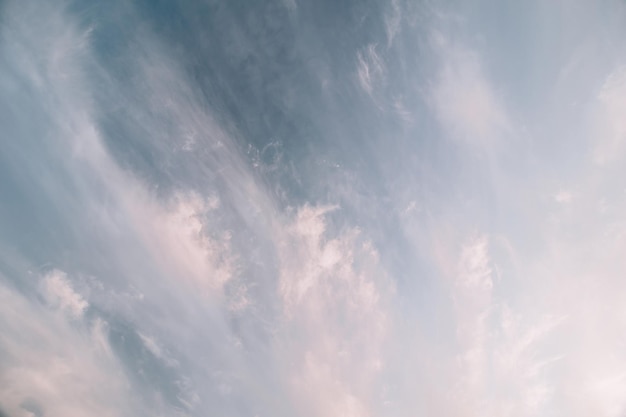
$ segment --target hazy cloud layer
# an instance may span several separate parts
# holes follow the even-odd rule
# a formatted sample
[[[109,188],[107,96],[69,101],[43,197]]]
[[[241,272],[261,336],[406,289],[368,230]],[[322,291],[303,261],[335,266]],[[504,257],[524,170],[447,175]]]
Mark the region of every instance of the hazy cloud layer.
[[[262,1],[243,7],[222,1],[121,2],[10,0],[0,5],[0,415],[12,416],[342,416],[346,417],[435,415],[458,416],[623,416],[626,411],[626,309],[623,253],[626,249],[626,186],[623,182],[626,132],[625,6],[620,2],[528,3],[523,6],[468,3]]]

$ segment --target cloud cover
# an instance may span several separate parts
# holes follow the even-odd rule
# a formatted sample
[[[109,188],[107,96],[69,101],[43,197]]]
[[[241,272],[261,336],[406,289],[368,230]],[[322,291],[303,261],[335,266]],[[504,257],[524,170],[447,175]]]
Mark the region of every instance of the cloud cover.
[[[8,416],[149,415],[356,416],[435,414],[458,416],[623,416],[626,405],[625,309],[623,299],[624,204],[623,164],[624,54],[617,46],[624,37],[626,11],[621,3],[529,4],[523,13],[482,2],[419,5],[400,1],[338,5],[322,2],[257,2],[246,11],[225,2],[174,2],[170,4],[27,0],[2,3],[0,15],[0,411]]]

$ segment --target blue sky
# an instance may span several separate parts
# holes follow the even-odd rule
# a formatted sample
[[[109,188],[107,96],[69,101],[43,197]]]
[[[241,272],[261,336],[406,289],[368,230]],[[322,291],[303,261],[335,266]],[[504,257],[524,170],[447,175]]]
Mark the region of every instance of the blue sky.
[[[339,416],[623,416],[626,411],[626,263],[626,171],[626,4],[619,1],[346,1],[79,1],[7,0],[0,3],[0,416]]]

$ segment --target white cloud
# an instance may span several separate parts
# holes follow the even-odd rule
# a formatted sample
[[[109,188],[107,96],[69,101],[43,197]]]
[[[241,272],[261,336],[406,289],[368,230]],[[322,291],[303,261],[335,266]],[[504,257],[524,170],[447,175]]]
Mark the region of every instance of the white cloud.
[[[457,337],[460,348],[458,362],[460,367],[458,384],[456,388],[462,401],[477,412],[483,412],[483,398],[487,389],[485,385],[488,357],[487,346],[489,329],[488,324],[488,317],[492,308],[492,292],[493,284],[491,276],[492,272],[488,255],[488,242],[486,236],[477,236],[462,247],[453,297],[456,309]]]
[[[584,211],[586,194],[597,200],[600,178],[576,189],[576,205],[560,225],[567,230],[541,229],[541,237],[510,238],[511,246],[541,246],[517,253],[516,273],[505,270],[498,280],[497,240],[480,233],[468,238],[454,229],[473,226],[453,222],[466,213],[452,209],[437,217],[426,192],[408,196],[400,209],[402,219],[422,227],[421,216],[430,216],[445,225],[435,231],[415,226],[414,233],[429,236],[406,250],[425,264],[424,271],[403,270],[403,294],[397,295],[387,270],[396,252],[382,260],[365,230],[350,226],[350,220],[333,222],[345,214],[337,207],[304,205],[284,213],[273,204],[263,185],[250,173],[232,140],[217,126],[177,65],[152,42],[140,42],[132,72],[140,85],[137,107],[124,101],[129,97],[116,91],[128,119],[150,138],[155,151],[171,156],[182,150],[205,157],[194,171],[205,188],[155,192],[148,184],[117,164],[101,140],[89,94],[89,83],[81,78],[83,59],[89,62],[88,33],[80,31],[54,12],[48,22],[54,28],[29,40],[48,39],[36,53],[22,52],[18,73],[39,90],[59,128],[50,128],[48,139],[62,156],[77,192],[65,213],[68,225],[88,218],[89,227],[81,230],[101,252],[83,265],[106,263],[117,275],[86,299],[64,272],[54,270],[41,279],[39,288],[46,306],[0,285],[0,354],[0,402],[12,416],[29,415],[23,404],[37,404],[49,416],[102,415],[149,415],[136,397],[142,383],[131,379],[137,363],[122,363],[110,341],[108,322],[92,316],[103,310],[128,322],[142,347],[168,366],[175,398],[188,410],[223,412],[224,403],[242,398],[267,405],[269,396],[305,416],[374,416],[384,409],[391,415],[410,415],[413,403],[434,415],[520,417],[565,410],[571,415],[621,416],[625,391],[623,280],[624,227],[618,215],[625,207],[615,195],[607,199],[604,221]],[[490,143],[509,127],[509,118],[478,54],[441,38],[437,44],[442,66],[429,97],[439,121],[450,135],[477,144]],[[603,162],[619,157],[625,127],[621,121],[623,78],[619,71],[607,81],[596,103],[607,126],[595,152]],[[370,96],[383,84],[388,73],[377,46],[372,44],[357,52],[357,81]],[[397,36],[399,23],[394,0],[394,13],[386,22],[388,44]],[[118,297],[118,305],[101,302],[116,291],[131,291],[142,296]],[[572,200],[572,194],[564,189],[552,197],[561,204]],[[397,114],[411,118],[400,98],[392,103]],[[393,252],[395,235],[379,238]],[[161,397],[156,408],[176,414]],[[510,229],[496,214],[493,228]],[[533,212],[527,221],[544,227]],[[217,177],[221,194],[210,188]],[[220,220],[231,213],[237,221]]]
[[[454,327],[454,342],[447,342],[445,349],[437,345],[432,348],[437,353],[432,353],[430,349],[422,348],[417,354],[430,355],[437,364],[431,366],[419,365],[427,373],[411,383],[416,386],[422,387],[432,380],[443,386],[450,387],[448,391],[432,390],[430,402],[427,411],[463,417],[478,416],[507,416],[516,417],[536,415],[546,412],[553,406],[556,397],[553,371],[563,358],[548,349],[562,332],[566,318],[534,310],[531,317],[526,309],[521,309],[517,301],[503,296],[500,279],[495,279],[497,263],[492,254],[499,244],[497,239],[492,239],[487,235],[478,233],[471,236],[459,247],[452,239],[440,243],[444,246],[440,260],[441,277],[453,304],[451,323]],[[446,322],[443,308],[438,322]]]
[[[492,270],[489,266],[488,247],[488,242],[486,236],[479,236],[464,246],[461,253],[457,283],[461,286],[468,289],[477,288],[486,291],[490,290],[493,285],[491,277]]]
[[[328,228],[325,216],[336,207],[299,207],[281,243],[280,293],[288,320],[282,333],[286,359],[294,364],[289,371],[290,389],[301,413],[305,415],[337,415],[351,417],[371,416],[376,403],[372,396],[377,391],[376,378],[383,366],[382,347],[388,331],[388,316],[385,308],[386,300],[393,290],[378,263],[378,255],[370,243],[360,237],[356,229],[337,234]]]
[[[184,191],[159,199],[145,184],[131,173],[121,168],[109,153],[102,139],[97,123],[97,112],[92,103],[89,86],[84,68],[86,63],[95,63],[88,45],[89,31],[80,31],[68,17],[57,11],[50,16],[45,26],[51,47],[36,57],[25,57],[22,63],[26,73],[45,80],[41,85],[41,96],[52,104],[50,109],[57,124],[50,134],[57,142],[56,150],[69,153],[68,166],[82,175],[75,185],[82,194],[73,197],[89,199],[94,196],[92,187],[99,188],[110,197],[109,204],[91,203],[89,208],[107,231],[120,234],[120,229],[131,227],[134,238],[139,239],[142,247],[147,248],[165,275],[185,281],[204,294],[219,294],[222,287],[234,274],[233,258],[229,244],[230,236],[226,231],[218,236],[209,236],[204,226],[204,219],[213,211],[219,208],[220,200],[213,195],[202,197],[194,190]],[[149,108],[160,117],[153,117],[154,123],[139,123],[146,116],[139,110],[128,110],[127,117],[156,138],[162,138],[165,144],[173,143],[181,149],[207,144],[197,141],[209,139],[219,152],[230,180],[243,182],[250,181],[241,170],[242,163],[235,152],[223,143],[224,135],[195,100],[193,94],[185,84],[176,65],[168,60],[150,38],[146,36],[143,48],[131,66],[141,74],[142,96],[136,100],[145,100]],[[168,120],[180,136],[173,138],[167,137]],[[115,91],[123,102],[126,98],[122,92]],[[48,63],[43,66],[37,65],[36,58]],[[160,100],[160,94],[168,97],[167,101]]]
[[[187,280],[195,289],[207,294],[219,293],[225,283],[231,279],[235,272],[234,260],[230,248],[231,235],[225,231],[221,236],[209,237],[203,222],[204,216],[209,216],[216,207],[216,202],[206,201],[195,193],[174,195],[170,207],[164,208],[149,199],[142,202],[136,198],[129,201],[128,207],[140,234],[143,238],[146,246],[152,251],[155,260],[168,272],[177,279]]]
[[[402,12],[400,7],[399,0],[391,0],[390,5],[390,11],[385,17],[385,26],[387,41],[387,47],[389,48],[393,43],[395,38],[401,30]]]
[[[496,140],[498,135],[506,131],[510,124],[504,105],[487,77],[478,53],[451,41],[438,33],[434,37],[434,48],[440,57],[441,65],[431,92],[432,105],[442,128],[454,137],[461,139],[473,144],[484,144]]]
[[[622,416],[626,408],[626,401],[623,399],[626,398],[626,372],[620,369],[608,377],[601,378],[592,380],[587,384],[589,392],[592,396],[597,398],[601,409],[602,415],[611,416]]]
[[[48,310],[39,307],[19,294],[0,284],[0,350],[3,358],[0,375],[0,402],[5,412],[12,416],[31,416],[29,409],[39,408],[44,416],[57,417],[63,416],[74,417],[89,415],[113,416],[131,412],[134,406],[128,384],[120,365],[112,354],[108,341],[106,323],[98,319],[92,323],[76,326],[74,319],[63,315],[50,315]],[[65,300],[72,299],[69,309],[83,307],[74,295],[67,296],[67,284],[57,271],[55,287],[59,286]]]
[[[365,48],[357,52],[357,73],[359,82],[362,88],[370,95],[372,95],[376,87],[384,83],[386,70],[382,59],[376,50],[377,46],[376,44],[370,44]]]
[[[88,33],[81,30],[65,8],[52,4],[34,8],[34,3],[11,2],[3,11],[2,42],[19,53],[15,71],[24,85],[33,86],[34,105],[27,100],[22,105],[41,118],[27,121],[46,131],[37,157],[46,163],[57,158],[64,161],[55,174],[41,180],[44,201],[49,201],[60,213],[52,217],[58,227],[81,236],[77,264],[94,266],[104,284],[93,288],[88,302],[73,286],[71,278],[61,271],[52,271],[40,280],[39,290],[48,308],[2,288],[0,307],[0,351],[5,359],[0,372],[0,405],[11,416],[29,415],[19,404],[32,397],[47,416],[124,415],[155,415],[155,411],[176,415],[182,413],[173,396],[195,407],[193,392],[176,392],[176,385],[162,396],[146,383],[135,379],[142,363],[130,363],[132,348],[111,345],[107,320],[96,317],[105,315],[132,327],[144,336],[145,347],[171,367],[178,362],[168,355],[172,340],[188,330],[179,324],[186,320],[203,329],[200,335],[209,338],[205,308],[209,297],[218,307],[223,285],[234,275],[234,263],[230,246],[231,233],[225,228],[215,235],[206,226],[215,211],[221,208],[219,199],[210,192],[203,198],[195,191],[186,190],[161,196],[129,170],[121,168],[110,154],[98,128],[98,113],[92,97],[93,87],[88,81],[101,70],[91,53]],[[168,135],[155,122],[180,117],[180,124],[190,126],[190,134],[180,138],[180,147],[207,145],[201,140],[207,140],[219,152],[225,178],[240,185],[228,188],[255,198],[247,189],[253,186],[231,144],[219,145],[223,135],[181,86],[175,68],[159,77],[137,77],[167,96],[181,101],[168,109],[172,103],[154,102],[169,119],[154,117],[156,128],[152,139]],[[120,87],[112,82],[111,92],[121,106],[128,106],[127,120],[137,121],[144,117],[112,86]],[[160,378],[184,380],[184,373],[196,370],[178,369]],[[117,297],[115,292],[140,292],[141,297]],[[180,350],[193,357],[197,344],[191,344]],[[155,401],[143,403],[142,393],[154,395]],[[15,156],[29,161],[32,155],[24,153]],[[196,130],[201,138],[188,141]],[[162,318],[155,311],[169,311]],[[157,388],[166,381],[153,381]],[[156,343],[165,334],[166,343]],[[84,314],[93,305],[93,314]],[[163,140],[166,147],[173,141]]]
[[[594,147],[593,160],[596,163],[601,165],[618,160],[620,160],[625,150],[624,145],[626,142],[626,119],[623,114],[626,114],[626,69],[622,68],[618,68],[611,73],[605,81],[597,96],[597,103],[592,143]]]
[[[560,190],[559,192],[555,194],[554,199],[557,203],[566,204],[571,202],[573,198],[573,197],[572,193],[566,190]]]
[[[64,272],[59,270],[53,270],[44,276],[41,283],[42,292],[48,303],[52,306],[75,318],[80,318],[89,304],[82,296],[74,291],[69,280]]]
[[[179,366],[178,362],[169,355],[166,349],[165,349],[159,344],[155,338],[151,337],[145,335],[138,331],[138,335],[146,349],[151,353],[157,358],[161,360],[169,366],[171,367],[175,367]]]

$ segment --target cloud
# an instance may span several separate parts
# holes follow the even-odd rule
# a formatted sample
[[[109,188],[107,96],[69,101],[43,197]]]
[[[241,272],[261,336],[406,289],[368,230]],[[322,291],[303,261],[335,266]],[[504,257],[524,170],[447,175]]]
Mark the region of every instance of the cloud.
[[[153,255],[155,261],[167,272],[178,279],[185,280],[197,290],[208,295],[220,292],[223,287],[235,275],[235,265],[234,256],[230,250],[230,235],[227,231],[214,238],[208,236],[203,219],[218,207],[218,200],[205,200],[196,193],[174,195],[169,206],[164,208],[151,199],[141,200],[142,193],[128,202],[129,213],[138,232]]]
[[[75,318],[80,318],[88,306],[88,302],[79,294],[74,291],[65,273],[59,270],[53,270],[44,276],[41,283],[42,292],[48,303],[54,307]]]
[[[326,216],[337,207],[305,206],[298,209],[281,243],[280,294],[288,320],[282,333],[286,358],[296,365],[289,370],[290,390],[297,402],[297,410],[305,415],[321,415],[364,416],[371,415],[376,404],[373,400],[377,385],[376,378],[383,368],[382,347],[388,332],[388,314],[385,307],[386,299],[393,293],[393,288],[378,263],[378,254],[369,242],[361,237],[356,229],[337,234],[328,228]]]
[[[158,415],[162,413],[178,415],[198,405],[193,396],[197,381],[188,362],[199,350],[206,351],[210,343],[190,344],[178,350],[171,348],[189,331],[179,323],[186,322],[205,329],[198,338],[205,341],[217,333],[220,341],[229,336],[220,317],[213,317],[200,307],[212,298],[219,307],[224,285],[235,275],[228,228],[223,228],[216,235],[207,227],[221,206],[214,193],[184,189],[158,195],[146,179],[117,163],[101,127],[97,91],[90,82],[95,78],[112,85],[107,93],[118,94],[120,86],[102,74],[89,40],[89,34],[66,9],[54,6],[31,9],[26,3],[11,2],[3,12],[3,42],[19,54],[19,59],[10,59],[17,82],[33,87],[31,95],[16,99],[16,108],[28,109],[29,121],[17,117],[12,125],[18,138],[30,138],[38,145],[32,153],[27,144],[13,153],[15,160],[24,162],[23,178],[46,178],[23,188],[33,201],[52,207],[50,216],[36,212],[47,230],[63,230],[62,239],[45,240],[45,236],[33,246],[42,247],[43,257],[53,265],[60,263],[59,252],[72,253],[68,274],[56,269],[42,276],[38,289],[48,308],[40,307],[27,290],[25,295],[2,293],[15,303],[3,303],[2,342],[0,347],[8,359],[0,381],[0,404],[11,416],[28,415],[19,405],[25,400],[28,408],[35,404],[48,416],[99,415]],[[143,77],[150,87],[181,100],[176,108],[168,110],[168,103],[150,103],[169,118],[181,116],[181,124],[200,131],[206,141],[223,139],[222,133],[202,115],[198,102],[189,103],[179,98],[188,92],[172,77],[181,75],[165,64],[166,83],[157,77]],[[245,181],[229,145],[214,145],[221,153],[227,177],[241,186],[234,191],[245,190]],[[89,287],[89,302],[76,288],[74,276],[89,276],[80,288]],[[127,120],[139,122],[143,115],[129,106]],[[42,175],[58,157],[66,162]],[[118,105],[130,105],[123,94],[117,95]],[[188,111],[182,110],[185,119],[176,112],[185,104]],[[151,361],[142,346],[159,360]],[[193,146],[206,146],[199,138]],[[135,97],[140,101],[150,98],[144,95]]]
[[[555,194],[554,199],[557,203],[559,203],[566,204],[571,202],[573,198],[573,196],[571,192],[564,190],[562,190]]]
[[[390,5],[390,11],[385,17],[385,26],[387,41],[387,47],[389,48],[393,43],[395,38],[401,30],[402,15],[402,11],[400,7],[399,0],[391,0]]]
[[[427,355],[437,364],[435,368],[422,364],[418,365],[426,374],[412,381],[412,385],[421,387],[428,384],[429,379],[436,379],[440,385],[451,388],[441,391],[433,389],[427,411],[465,417],[472,416],[527,416],[545,412],[553,407],[556,397],[554,373],[563,357],[561,352],[556,354],[548,348],[563,332],[568,319],[545,311],[535,311],[531,317],[525,308],[520,308],[518,301],[504,294],[501,279],[496,276],[500,260],[493,257],[500,243],[484,233],[473,233],[464,238],[460,246],[449,240],[442,242],[444,255],[440,259],[441,277],[452,303],[449,322],[453,329],[453,340],[446,343],[448,348],[441,351],[435,346],[431,349],[423,347],[416,353]],[[441,305],[439,311],[440,322],[446,322],[446,309]]]
[[[492,271],[489,265],[488,249],[486,236],[478,236],[467,243],[462,247],[453,297],[456,309],[457,337],[460,348],[458,359],[460,371],[456,389],[462,402],[477,412],[486,410],[481,410],[486,389],[485,382],[488,357],[487,346],[489,330],[487,320],[492,308],[492,292],[493,284],[491,276]]]
[[[55,298],[70,315],[57,315],[5,286],[0,284],[0,351],[4,357],[0,377],[0,402],[7,413],[12,416],[30,416],[39,414],[49,416],[68,416],[95,415],[110,416],[137,411],[134,407],[123,370],[112,353],[107,334],[107,323],[99,319],[77,323],[76,313],[81,312],[85,305],[77,295],[70,290],[64,275],[61,271],[55,271],[47,279],[46,288],[50,288]]]
[[[439,57],[441,64],[432,88],[430,97],[436,116],[444,130],[454,137],[466,141],[471,144],[485,144],[493,141],[509,128],[510,121],[501,99],[488,78],[480,58],[476,52],[440,34],[435,34],[433,38],[434,48]]]
[[[146,349],[148,349],[152,355],[161,360],[165,362],[168,366],[173,367],[178,367],[179,363],[175,359],[171,358],[168,352],[153,338],[145,335],[139,332],[138,335]]]
[[[382,59],[376,50],[377,46],[376,44],[370,44],[365,48],[357,52],[357,74],[360,85],[367,94],[372,95],[377,86],[385,83],[385,67]]]
[[[487,58],[469,47],[470,39],[432,36],[437,62],[419,61],[439,69],[432,83],[420,78],[411,81],[429,87],[428,102],[441,128],[452,137],[481,147],[497,143],[506,151],[493,157],[504,168],[476,176],[459,154],[459,177],[452,176],[445,145],[420,140],[419,152],[405,144],[391,161],[388,154],[365,151],[356,137],[335,148],[319,148],[348,161],[317,177],[305,165],[319,156],[302,146],[297,128],[269,169],[273,176],[289,163],[305,178],[290,190],[248,160],[244,152],[267,139],[255,128],[239,131],[216,95],[225,90],[231,105],[278,136],[286,114],[274,114],[265,100],[262,109],[237,105],[259,98],[237,87],[239,79],[195,73],[207,63],[186,49],[185,37],[162,40],[147,30],[142,11],[127,9],[113,19],[126,29],[118,46],[111,45],[111,28],[100,38],[69,9],[14,1],[3,11],[2,66],[0,104],[12,111],[1,121],[18,140],[4,139],[1,184],[25,205],[11,213],[11,197],[0,206],[3,227],[17,221],[16,232],[0,241],[27,260],[22,271],[2,253],[0,289],[0,403],[10,416],[149,415],[404,416],[418,413],[461,417],[524,416],[551,414],[620,416],[625,407],[624,358],[623,258],[626,229],[622,216],[626,203],[618,181],[605,172],[562,169],[560,160],[544,163],[540,137],[523,150],[506,141],[511,122],[495,82]],[[607,78],[591,104],[595,133],[588,158],[605,167],[620,159],[622,69]],[[367,39],[351,56],[356,58],[356,79],[369,100],[383,87],[406,88],[378,45]],[[429,117],[408,94],[388,101],[407,122],[400,133],[408,139],[432,137]],[[319,104],[313,94],[295,113],[325,136],[334,122],[326,113],[308,114]],[[398,43],[400,2],[391,1],[391,13],[381,18],[388,49]],[[576,203],[559,208],[560,222],[545,221],[546,213],[574,199],[567,189],[554,194],[554,184],[574,184]],[[386,139],[399,130],[383,118],[371,120]],[[528,119],[530,137],[544,125],[520,104]],[[361,179],[362,190],[349,181],[338,185],[334,172]],[[105,43],[114,50],[112,62],[95,57]],[[234,9],[226,9],[224,24],[239,24]],[[290,11],[308,20],[304,3]],[[260,53],[253,64],[261,72],[267,64]],[[336,205],[342,195],[350,196],[351,208]],[[402,36],[419,35],[408,21]],[[265,28],[255,19],[247,29]],[[302,185],[325,189],[319,195]],[[388,142],[374,143],[374,149],[384,149]],[[382,216],[367,223],[369,212]],[[194,58],[188,63],[179,47]],[[468,185],[467,175],[481,186]],[[354,65],[345,76],[355,78]],[[379,177],[380,166],[391,168]],[[200,36],[189,26],[189,37]]]
[[[620,67],[609,74],[596,97],[597,101],[595,128],[593,133],[594,138],[593,142],[594,146],[593,160],[596,164],[603,165],[620,159],[620,155],[623,154],[626,137],[626,122],[623,115],[626,113],[626,69]]]

